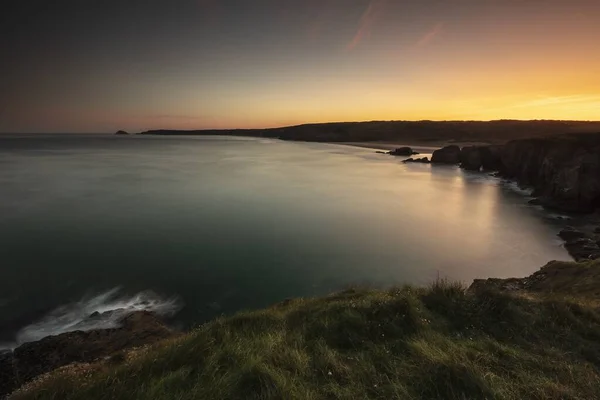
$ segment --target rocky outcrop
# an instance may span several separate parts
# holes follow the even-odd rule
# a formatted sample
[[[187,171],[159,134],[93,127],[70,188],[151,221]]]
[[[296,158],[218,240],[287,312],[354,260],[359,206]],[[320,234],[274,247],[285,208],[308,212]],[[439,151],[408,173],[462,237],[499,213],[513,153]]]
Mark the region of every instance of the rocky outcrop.
[[[423,163],[428,164],[432,162],[426,157],[422,157],[424,158],[415,158],[417,159],[410,158],[403,161],[401,162],[406,163]]]
[[[431,162],[437,164],[460,164],[460,155],[461,151],[460,147],[454,145],[450,145],[438,150],[434,151],[432,157]]]
[[[600,258],[600,248],[599,244],[600,240],[600,236],[595,231],[589,230],[577,229],[573,227],[567,227],[559,232],[558,236],[562,238],[565,242],[565,247],[572,257],[577,261],[595,260]]]
[[[468,146],[462,148],[460,152],[459,159],[461,168],[468,170],[477,171],[481,170],[483,163],[482,151],[482,147],[476,146]]]
[[[595,297],[600,296],[600,287],[598,284],[600,277],[600,266],[599,261],[590,261],[582,263],[556,261],[552,261],[530,276],[523,278],[517,278],[499,279],[495,278],[485,279],[476,279],[471,285],[468,290],[474,293],[484,293],[488,290],[514,292],[521,291],[555,293],[559,293],[577,296],[582,295]]]
[[[600,207],[600,134],[595,134],[564,135],[551,138],[543,138],[519,140],[507,143],[501,150],[501,175],[507,178],[515,179],[520,185],[529,186],[534,189],[534,195],[539,198],[542,205],[564,211],[579,212],[590,212]]]
[[[482,170],[491,171],[497,171],[501,169],[501,146],[467,146],[462,148],[459,156],[461,167],[467,170],[478,171]]]
[[[433,164],[460,164],[463,169],[475,171],[498,171],[498,176],[514,180],[521,186],[532,188],[535,199],[532,203],[567,212],[591,212],[600,208],[600,133],[583,133],[581,134],[571,134],[542,138],[525,139],[512,141],[502,146],[468,146],[461,149],[455,145],[445,147],[434,152],[431,160]]]
[[[484,146],[480,147],[482,164],[482,169],[486,171],[498,171],[502,168],[501,153],[503,147],[498,145],[492,145],[488,146]]]
[[[152,313],[143,311],[130,314],[122,319],[119,328],[99,330],[70,332],[55,336],[51,336],[35,342],[26,343],[15,349],[13,353],[0,354],[0,398],[38,376],[69,364],[77,362],[90,362],[107,357],[120,351],[153,343],[175,335],[173,331],[168,328]]]
[[[419,154],[420,153],[414,151],[411,147],[401,147],[393,150],[388,153],[389,154],[395,156],[410,156]]]
[[[128,135],[129,133],[125,131],[121,130],[118,131],[114,134],[119,135]]]

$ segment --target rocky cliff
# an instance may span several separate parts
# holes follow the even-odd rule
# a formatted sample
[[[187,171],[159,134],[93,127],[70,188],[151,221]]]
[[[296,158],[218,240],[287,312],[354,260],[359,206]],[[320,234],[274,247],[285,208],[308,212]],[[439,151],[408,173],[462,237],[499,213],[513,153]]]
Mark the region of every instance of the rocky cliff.
[[[501,161],[500,172],[503,177],[514,179],[520,184],[534,188],[534,196],[539,198],[541,204],[548,207],[570,212],[592,212],[600,207],[600,133],[595,134],[572,134],[546,138],[525,139],[512,141],[503,146],[501,153]]]
[[[532,188],[536,204],[566,212],[576,212],[589,213],[600,209],[600,133],[583,133],[579,134],[570,134],[541,138],[521,139],[508,142],[504,145],[478,146],[468,146],[461,149],[457,146],[447,146],[434,152],[431,162],[435,164],[460,164],[462,169],[476,171],[498,171],[500,176],[515,180],[519,185]]]

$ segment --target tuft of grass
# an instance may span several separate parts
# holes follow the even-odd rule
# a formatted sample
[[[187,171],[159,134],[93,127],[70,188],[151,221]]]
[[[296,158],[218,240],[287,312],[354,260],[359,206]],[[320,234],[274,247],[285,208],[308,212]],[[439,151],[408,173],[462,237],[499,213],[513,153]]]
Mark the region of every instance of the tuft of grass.
[[[591,278],[599,267],[597,263],[581,266],[587,270],[562,277],[551,287],[566,289],[545,291],[538,288],[527,292],[502,292],[495,290],[468,291],[460,284],[439,280],[427,288],[404,287],[381,290],[353,288],[327,297],[289,300],[264,310],[245,312],[212,321],[187,334],[108,362],[81,369],[64,368],[48,375],[12,396],[16,400],[85,399],[157,399],[162,400],[207,399],[476,399],[600,399],[600,314],[596,302],[575,295],[564,282],[587,288],[585,294],[596,293]],[[561,264],[560,269],[573,272],[575,267]],[[586,282],[577,282],[573,276],[581,276]]]

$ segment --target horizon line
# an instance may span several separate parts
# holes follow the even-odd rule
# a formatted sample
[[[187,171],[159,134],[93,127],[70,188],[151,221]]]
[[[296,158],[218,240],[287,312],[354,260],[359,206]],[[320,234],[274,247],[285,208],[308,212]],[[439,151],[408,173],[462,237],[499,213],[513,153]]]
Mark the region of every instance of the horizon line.
[[[318,125],[341,124],[362,124],[382,122],[392,123],[396,122],[399,123],[403,122],[412,123],[426,122],[441,123],[453,123],[457,122],[464,123],[482,123],[505,122],[554,122],[577,123],[591,123],[593,124],[600,123],[600,120],[581,120],[559,119],[494,119],[486,120],[466,119],[462,120],[458,119],[442,120],[423,119],[415,120],[373,120],[351,121],[308,122],[292,125],[256,128],[205,128],[189,129],[167,128],[154,128],[142,130],[138,132],[130,132],[123,129],[117,129],[133,134],[157,131],[179,131],[183,132],[206,131],[253,131],[283,129],[305,126]],[[88,131],[86,132],[76,131],[22,132],[0,132],[0,135],[60,135],[83,134],[95,135],[115,134],[117,131],[106,132],[96,132]]]

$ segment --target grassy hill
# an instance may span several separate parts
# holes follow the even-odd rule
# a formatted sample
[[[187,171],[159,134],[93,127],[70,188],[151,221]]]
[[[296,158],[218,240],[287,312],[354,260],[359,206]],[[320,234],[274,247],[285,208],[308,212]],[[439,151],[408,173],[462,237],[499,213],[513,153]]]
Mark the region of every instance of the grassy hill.
[[[372,142],[376,141],[410,143],[473,142],[504,143],[510,140],[537,137],[542,137],[568,133],[600,132],[600,122],[576,121],[554,121],[540,120],[536,121],[498,120],[496,121],[390,121],[344,122],[312,124],[266,129],[195,130],[182,131],[178,130],[153,130],[141,134],[164,135],[228,135],[276,138],[287,140],[322,142]]]
[[[260,311],[244,312],[208,323],[191,332],[151,347],[118,354],[103,362],[65,367],[41,378],[14,395],[15,399],[406,399],[589,399],[600,398],[600,316],[597,293],[600,287],[600,261],[584,263],[552,263],[530,278],[502,281],[497,280],[481,281],[469,291],[459,284],[438,282],[427,288],[401,287],[387,290],[351,289],[327,297],[290,300]]]

